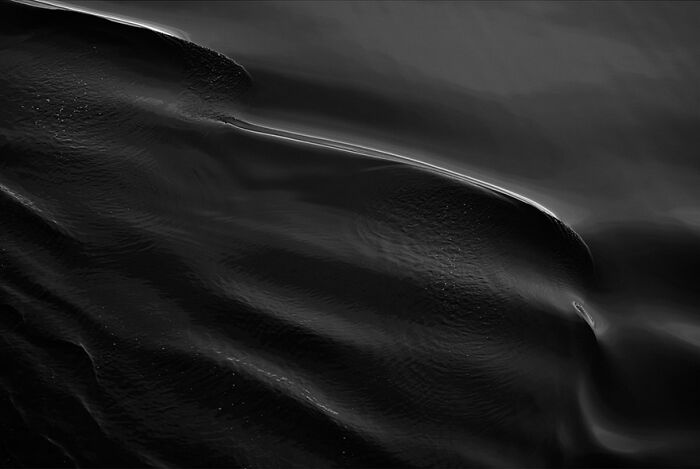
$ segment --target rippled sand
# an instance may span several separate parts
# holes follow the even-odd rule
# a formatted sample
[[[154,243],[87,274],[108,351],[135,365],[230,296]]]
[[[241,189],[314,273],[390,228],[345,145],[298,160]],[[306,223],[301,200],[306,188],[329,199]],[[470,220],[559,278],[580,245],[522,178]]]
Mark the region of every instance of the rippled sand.
[[[690,222],[692,211],[661,222],[658,208],[628,194],[616,199],[605,191],[561,189],[571,170],[590,176],[593,165],[572,163],[579,156],[512,110],[528,98],[512,94],[512,108],[500,106],[489,96],[496,91],[473,84],[479,90],[446,107],[437,86],[426,87],[424,97],[406,96],[381,81],[362,87],[317,76],[314,80],[297,76],[261,53],[269,44],[235,45],[249,50],[252,65],[199,44],[194,34],[165,14],[162,22],[149,19],[148,7],[137,22],[126,5],[116,21],[95,15],[12,3],[0,5],[0,462],[5,466],[205,466],[291,467],[583,466],[697,465],[700,324],[693,309],[696,295],[693,274],[700,265],[699,234]],[[613,139],[593,122],[573,134]],[[557,95],[557,85],[536,77],[518,83],[523,87],[538,83]],[[627,167],[634,174],[634,162],[611,158],[610,168]],[[255,13],[270,7],[243,5],[255,25]],[[533,107],[541,119],[547,106]]]

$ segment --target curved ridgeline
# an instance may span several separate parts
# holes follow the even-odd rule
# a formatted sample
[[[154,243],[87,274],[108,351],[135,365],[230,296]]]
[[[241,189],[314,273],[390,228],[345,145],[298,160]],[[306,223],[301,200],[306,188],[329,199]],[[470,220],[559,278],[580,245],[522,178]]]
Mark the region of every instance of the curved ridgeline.
[[[579,237],[552,216],[503,192],[420,164],[385,160],[324,143],[284,138],[236,122],[236,105],[254,81],[232,60],[181,39],[75,12],[2,3],[0,43],[0,248],[2,461],[4,465],[138,466],[142,465],[225,466],[521,466],[636,463],[600,444],[582,391],[596,388],[595,361],[602,360],[584,298],[592,278],[589,252]]]

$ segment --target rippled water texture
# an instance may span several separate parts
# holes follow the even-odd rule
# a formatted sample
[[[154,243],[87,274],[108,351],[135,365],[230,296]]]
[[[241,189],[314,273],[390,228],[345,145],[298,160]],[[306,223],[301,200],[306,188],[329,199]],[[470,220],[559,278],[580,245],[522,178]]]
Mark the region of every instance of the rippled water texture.
[[[76,11],[3,2],[0,11],[0,466],[450,467],[519,466],[700,466],[700,326],[697,279],[700,268],[700,32],[700,3],[356,3],[94,2],[75,2]]]

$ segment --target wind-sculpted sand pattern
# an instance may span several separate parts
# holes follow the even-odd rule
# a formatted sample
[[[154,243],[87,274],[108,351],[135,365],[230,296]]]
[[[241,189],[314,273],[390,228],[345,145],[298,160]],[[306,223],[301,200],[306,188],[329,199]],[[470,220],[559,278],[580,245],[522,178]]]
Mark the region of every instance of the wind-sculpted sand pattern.
[[[677,392],[678,374],[698,376],[696,328],[686,316],[666,323],[637,323],[647,335],[629,334],[617,341],[606,308],[618,308],[614,270],[601,273],[583,239],[544,208],[517,194],[414,157],[270,127],[244,119],[256,78],[231,59],[178,37],[81,13],[9,3],[0,5],[0,316],[2,465],[11,466],[423,467],[684,464],[697,462],[697,381]],[[619,402],[642,391],[684,404],[686,419],[652,406],[643,426]],[[669,369],[647,373],[629,362],[630,350],[660,361],[654,347],[669,349]],[[600,234],[593,252],[619,252]]]

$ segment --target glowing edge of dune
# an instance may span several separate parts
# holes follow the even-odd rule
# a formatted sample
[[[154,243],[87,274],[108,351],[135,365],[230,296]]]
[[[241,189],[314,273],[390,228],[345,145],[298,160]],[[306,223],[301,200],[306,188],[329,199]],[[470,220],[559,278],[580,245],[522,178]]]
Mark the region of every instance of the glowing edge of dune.
[[[42,8],[67,10],[97,16],[115,22],[131,26],[140,27],[173,37],[189,41],[189,36],[182,31],[157,24],[134,19],[129,17],[103,12],[82,6],[76,6],[52,0],[14,0],[12,1],[30,6]]]
[[[433,170],[452,177],[457,178],[511,197],[535,207],[550,216],[558,220],[557,215],[542,205],[526,197],[496,185],[426,162],[405,156],[348,143],[323,138],[306,134],[294,133],[270,127],[254,124],[237,119],[232,119],[225,122],[241,130],[274,138],[318,147],[339,150],[368,157],[402,162]],[[12,0],[18,3],[36,7],[67,10],[91,15],[126,25],[144,28],[170,36],[191,42],[186,34],[181,31],[139,21],[123,16],[108,14],[87,8],[74,6],[51,0]]]
[[[318,147],[343,151],[363,156],[386,160],[404,162],[415,166],[427,168],[458,179],[467,181],[474,184],[511,197],[533,206],[558,220],[560,219],[553,212],[542,205],[526,197],[496,185],[429,163],[413,158],[386,151],[379,150],[350,143],[326,139],[321,137],[306,134],[289,132],[284,130],[255,124],[238,119],[226,120],[226,123],[244,131],[279,139]]]

